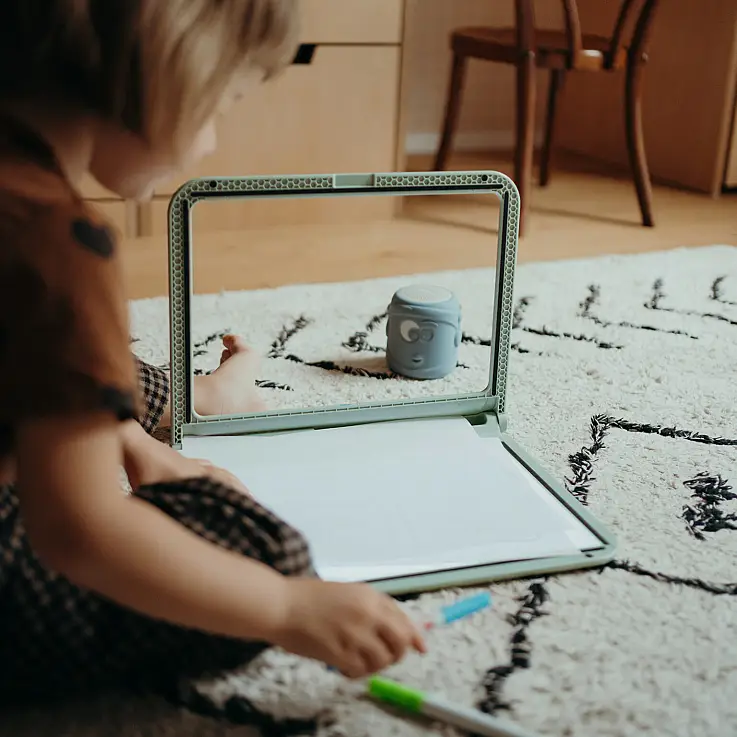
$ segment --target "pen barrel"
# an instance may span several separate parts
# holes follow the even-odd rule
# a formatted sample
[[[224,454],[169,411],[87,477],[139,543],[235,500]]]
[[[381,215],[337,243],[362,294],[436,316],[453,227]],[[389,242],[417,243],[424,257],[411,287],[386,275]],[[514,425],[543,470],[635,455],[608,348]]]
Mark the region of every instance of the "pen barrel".
[[[429,718],[458,728],[483,737],[539,737],[510,722],[486,714],[475,709],[461,707],[445,703],[426,694],[421,706],[421,713]]]

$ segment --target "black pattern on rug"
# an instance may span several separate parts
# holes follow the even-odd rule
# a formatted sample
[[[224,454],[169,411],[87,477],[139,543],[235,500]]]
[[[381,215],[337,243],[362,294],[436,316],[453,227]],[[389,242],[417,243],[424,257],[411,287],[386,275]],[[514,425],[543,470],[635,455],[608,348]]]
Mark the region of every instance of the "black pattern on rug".
[[[342,343],[342,346],[351,351],[357,352],[385,353],[385,348],[369,343],[368,336],[375,331],[388,318],[388,312],[386,311],[372,317],[366,324],[363,330],[358,331],[354,333]]]
[[[296,335],[310,325],[312,321],[304,316],[300,316],[293,320],[291,324],[283,326],[275,339],[272,343],[267,357],[273,359],[284,357],[289,341]]]
[[[718,596],[737,596],[737,583],[728,583],[722,584],[709,582],[698,578],[682,577],[651,571],[637,564],[622,560],[609,562],[602,570],[610,569],[624,571],[631,574],[648,578],[660,583],[678,585],[695,589]]]
[[[717,446],[737,447],[737,440],[666,426],[660,426],[628,421],[601,414],[592,417],[589,426],[591,442],[569,456],[568,463],[572,473],[564,479],[566,488],[581,504],[587,505],[592,484],[595,480],[594,465],[602,450],[606,447],[604,442],[610,430],[618,429],[626,432],[646,434]],[[545,585],[546,579],[531,583],[526,593],[518,599],[521,603],[520,609],[510,620],[514,627],[510,640],[510,661],[490,668],[480,682],[485,695],[478,703],[478,708],[490,714],[503,710],[511,712],[513,705],[503,697],[504,684],[517,671],[532,667],[532,648],[528,630],[537,619],[551,613],[541,608],[551,600]],[[683,484],[694,493],[695,504],[684,506],[682,515],[691,533],[698,539],[705,539],[705,533],[712,533],[722,530],[737,530],[737,514],[725,513],[720,504],[737,499],[730,485],[720,476],[703,472]],[[716,583],[693,577],[681,577],[649,570],[642,566],[625,560],[615,560],[602,567],[599,572],[617,570],[666,584],[684,586],[718,596],[737,596],[737,583]],[[574,573],[565,575],[580,575],[580,571]]]
[[[509,662],[489,669],[484,676],[481,683],[484,693],[477,705],[480,710],[489,714],[494,714],[499,711],[512,711],[513,705],[504,698],[502,692],[506,680],[519,670],[531,667],[532,661],[532,649],[528,634],[529,627],[538,619],[550,613],[542,608],[548,603],[550,597],[545,585],[547,578],[531,582],[526,592],[516,599],[520,605],[516,612],[508,617],[508,621],[513,627],[509,648]]]
[[[512,323],[512,335],[517,330],[522,329],[526,310],[531,301],[532,297],[523,297],[518,299],[513,310]],[[533,351],[525,347],[519,342],[513,342],[510,346],[511,352],[517,353],[523,355],[529,355],[544,356],[545,352]],[[464,335],[464,340],[479,345],[491,346],[491,340],[479,342],[472,336],[468,336]]]
[[[284,359],[307,367],[320,369],[325,371],[341,373],[352,376],[358,376],[383,380],[398,378],[392,371],[379,371],[356,365],[341,365],[329,360],[325,360],[310,362],[293,353],[287,353],[288,342],[311,324],[313,320],[304,316],[300,316],[290,324],[283,326],[274,342],[268,355],[272,359]]]
[[[737,306],[737,301],[731,300],[724,297],[723,284],[727,277],[721,276],[714,280],[711,286],[710,295],[710,299],[719,303],[729,306]]]
[[[650,299],[643,305],[648,309],[686,316],[718,321],[733,326],[737,326],[737,321],[719,313],[705,312],[694,310],[668,307],[663,305],[663,301],[666,299],[667,295],[664,289],[664,280],[660,278],[654,282]]]
[[[592,322],[598,326],[604,328],[612,327],[653,332],[657,332],[687,337],[694,340],[698,340],[698,336],[690,334],[685,331],[677,329],[667,329],[661,328],[651,325],[639,324],[628,321],[620,321],[614,322],[603,319],[595,313],[594,308],[600,306],[601,289],[598,285],[593,284],[588,287],[588,294],[584,300],[579,304],[579,316]]]
[[[608,417],[601,415],[592,417],[589,428],[592,441],[590,445],[584,446],[578,451],[568,457],[568,464],[572,472],[572,476],[567,476],[564,481],[567,491],[577,499],[582,505],[587,505],[589,491],[592,483],[595,479],[594,472],[594,463],[598,454],[604,447],[604,439],[611,425]]]
[[[283,359],[312,368],[349,375],[383,380],[403,378],[390,371],[378,371],[362,366],[338,364],[330,360],[308,361],[293,353],[286,353],[289,341],[315,321],[301,314],[289,324],[283,326],[270,346],[267,356],[272,359]],[[589,343],[600,349],[609,350],[621,350],[624,346],[586,334],[554,331],[544,325],[536,327],[525,324],[526,312],[533,298],[526,295],[515,302],[511,329],[541,337]],[[599,316],[594,309],[600,305],[601,287],[592,283],[588,288],[588,293],[579,305],[578,316],[602,328],[612,327],[669,334],[697,340],[699,337],[681,329],[666,329],[652,325],[635,323],[628,321],[609,321]],[[361,330],[355,332],[340,344],[351,352],[379,354],[385,353],[385,348],[370,342],[369,338],[387,319],[388,313],[384,311],[371,317]],[[666,296],[663,278],[659,278],[653,283],[651,297],[644,305],[647,309],[716,320],[737,326],[737,321],[717,313],[672,308],[662,305]],[[230,330],[220,330],[193,344],[193,357],[199,358],[207,355],[207,349],[216,341],[221,340]],[[737,303],[724,298],[723,286],[726,276],[715,279],[710,288],[710,300],[734,307]],[[491,339],[463,332],[461,343],[483,347],[491,347]],[[283,391],[294,391],[290,385],[261,378],[255,383],[260,388]],[[523,355],[545,356],[545,352],[529,350],[519,342],[513,342],[510,346],[511,351]],[[204,375],[212,372],[196,367],[194,375]],[[458,362],[457,368],[467,369],[468,365]],[[168,362],[161,367],[168,368]]]
[[[311,368],[348,375],[383,380],[404,378],[390,370],[380,371],[362,365],[339,364],[331,360],[309,361],[293,352],[288,352],[288,345],[293,338],[314,323],[313,319],[301,314],[281,328],[277,336],[272,342],[266,357],[270,359],[282,359]],[[602,350],[621,350],[624,346],[587,334],[554,331],[544,325],[535,327],[525,324],[526,311],[534,298],[527,296],[517,299],[513,312],[512,331],[518,331],[540,337],[588,343]],[[341,343],[342,347],[354,353],[385,354],[385,347],[371,342],[370,338],[387,319],[389,313],[385,311],[372,316],[361,329],[351,334]],[[600,292],[598,287],[591,285],[588,296],[580,303],[580,316],[590,320],[602,328],[613,326],[670,333],[696,339],[698,337],[679,330],[665,330],[651,326],[623,322],[617,323],[606,321],[593,314],[591,310],[598,300]],[[221,330],[195,343],[193,355],[197,358],[206,355],[208,347],[228,334],[229,330]],[[490,348],[492,339],[462,332],[462,344]],[[257,387],[293,392],[292,386],[268,380],[257,380]],[[523,355],[545,356],[545,352],[530,350],[517,341],[510,344],[510,351]],[[196,367],[195,376],[212,373]],[[458,362],[456,368],[469,369],[466,364]]]
[[[383,379],[401,377],[391,372],[378,372],[360,367],[339,365],[329,360],[310,362],[293,353],[286,354],[288,341],[312,323],[311,319],[300,316],[289,325],[285,325],[274,342],[269,353],[269,358],[281,358],[310,367],[352,375]],[[600,340],[597,337],[567,332],[556,332],[544,326],[532,327],[524,324],[525,311],[533,298],[524,297],[517,300],[513,314],[512,329],[544,337],[590,343],[601,349],[622,349],[623,346]],[[386,319],[389,313],[384,312],[371,317],[363,328],[353,333],[341,343],[343,347],[355,353],[385,354],[385,347],[372,343],[369,338]],[[461,340],[463,344],[490,348],[492,340],[488,337],[481,337],[463,332]],[[542,356],[546,354],[539,351],[532,351],[515,342],[509,347],[514,353]],[[458,363],[457,368],[469,368],[465,364]]]
[[[533,327],[525,324],[526,312],[533,299],[532,297],[526,296],[516,300],[512,318],[512,331],[518,331],[542,337],[588,343],[592,344],[600,349],[609,350],[620,350],[624,346],[601,340],[594,336],[577,333],[553,331],[545,326]],[[463,333],[462,343],[491,347],[491,340]],[[511,351],[515,353],[540,356],[545,356],[544,352],[530,350],[518,342],[510,344]]]
[[[590,422],[589,432],[592,442],[568,457],[568,462],[573,474],[565,479],[566,489],[582,504],[586,504],[591,483],[595,480],[594,471],[594,463],[598,455],[605,446],[604,440],[610,430],[617,429],[632,433],[655,435],[668,438],[674,438],[707,445],[737,447],[737,440],[718,436],[712,436],[696,431],[681,429],[674,426],[662,426],[629,421],[622,418],[617,419],[607,415],[601,414],[593,416]]]
[[[592,444],[569,456],[569,465],[574,471],[573,478],[578,482],[574,486],[566,479],[567,488],[580,501],[586,505],[591,484],[594,480],[593,465],[598,455],[605,447],[604,440],[610,429],[618,429],[626,432],[653,435],[720,447],[737,447],[737,440],[669,426],[661,426],[618,419],[605,415],[597,415],[592,418],[590,425]],[[683,483],[700,499],[702,506],[691,515],[685,514],[688,507],[684,507],[683,516],[687,523],[692,519],[696,532],[713,532],[719,529],[735,529],[735,515],[726,514],[718,507],[721,503],[737,498],[731,491],[731,487],[719,476],[712,476],[705,472]],[[700,589],[708,593],[737,595],[737,583],[714,583],[695,578],[683,578],[649,570],[626,561],[614,561],[607,566],[650,578],[663,583],[678,584]],[[709,529],[699,530],[702,525]]]
[[[271,359],[284,359],[310,368],[314,368],[333,373],[340,373],[351,376],[370,378],[381,380],[400,379],[405,378],[389,369],[385,371],[378,371],[361,365],[339,364],[331,360],[309,361],[294,353],[287,353],[287,343],[300,332],[313,323],[311,319],[301,316],[290,324],[283,326],[268,355]],[[368,352],[373,354],[384,353],[385,349],[368,343],[366,331],[360,331],[350,336],[342,345],[355,353]],[[371,330],[384,319],[386,315],[379,315],[372,318],[368,325],[367,330]],[[470,367],[462,363],[457,363],[456,368],[467,369]]]
[[[193,358],[197,358],[205,356],[207,353],[207,349],[216,341],[221,340],[229,333],[228,329],[209,335],[203,339],[194,343],[192,352]],[[208,371],[198,368],[194,368],[194,375],[197,376],[208,375],[212,373],[212,370]]]
[[[388,317],[389,313],[385,312],[374,316],[368,321],[364,329],[355,332],[342,343],[343,347],[353,352],[368,352],[376,354],[385,354],[385,348],[370,342],[369,337]],[[486,347],[491,347],[491,339],[468,334],[463,331],[461,340],[462,344]],[[514,311],[513,328],[521,328],[524,308],[529,302],[529,298],[523,298],[518,301]],[[533,352],[523,347],[518,343],[513,343],[509,348],[514,352],[522,354],[529,354]],[[456,367],[463,368],[469,367],[459,362]],[[534,352],[535,355],[545,355],[540,352]]]
[[[609,350],[621,350],[624,346],[601,340],[595,337],[582,334],[566,332],[559,332],[553,331],[544,326],[539,328],[535,328],[524,326],[519,329],[527,333],[543,337],[549,337],[576,341],[590,343],[600,349]]]
[[[693,504],[684,506],[682,515],[691,534],[698,540],[707,540],[707,533],[714,533],[725,530],[737,531],[737,513],[727,513],[722,508],[722,503],[737,500],[737,495],[732,490],[731,485],[720,475],[713,476],[703,472],[692,479],[685,481],[684,486],[692,491]]]
[[[532,297],[522,297],[515,302],[511,329],[542,337],[589,343],[603,350],[621,350],[623,346],[599,339],[595,336],[568,332],[553,331],[545,326],[534,327],[524,324],[526,310],[532,301]],[[313,321],[300,315],[292,324],[283,327],[269,354],[270,358],[285,358],[304,365],[361,376],[371,376],[372,372],[362,368],[340,366],[331,361],[308,362],[294,354],[285,355],[288,341]],[[352,352],[362,353],[385,354],[385,347],[372,343],[370,338],[388,317],[387,311],[371,316],[363,328],[350,335],[341,345]],[[478,336],[462,332],[462,344],[484,347],[491,347],[491,338]],[[530,350],[517,341],[509,345],[512,352],[529,355],[544,356],[544,352]],[[394,374],[378,374],[373,378],[401,378]],[[469,368],[460,362],[458,368]]]
[[[532,301],[532,297],[522,297],[516,304],[513,312],[512,329],[543,337],[549,337],[580,342],[590,343],[600,349],[609,350],[621,350],[624,346],[605,341],[593,336],[577,333],[565,332],[559,332],[551,330],[545,326],[535,327],[531,327],[525,324],[525,313],[529,305]]]

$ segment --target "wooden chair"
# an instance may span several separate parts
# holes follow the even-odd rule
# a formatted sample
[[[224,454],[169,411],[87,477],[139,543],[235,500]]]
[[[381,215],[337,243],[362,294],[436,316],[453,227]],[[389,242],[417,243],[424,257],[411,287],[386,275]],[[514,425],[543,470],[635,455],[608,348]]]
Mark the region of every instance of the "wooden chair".
[[[644,144],[641,115],[642,72],[647,59],[647,47],[658,0],[623,0],[611,37],[582,33],[576,0],[562,0],[565,22],[565,30],[535,30],[533,0],[515,0],[516,28],[473,27],[457,29],[450,35],[453,60],[442,137],[436,156],[435,170],[444,170],[457,126],[468,58],[516,65],[517,88],[514,180],[520,192],[522,209],[520,227],[522,231],[530,196],[535,128],[536,67],[550,70],[550,80],[540,174],[540,186],[548,185],[550,177],[550,162],[554,139],[556,108],[566,73],[578,71],[615,73],[625,71],[625,126],[629,158],[644,226],[653,226],[652,191]]]

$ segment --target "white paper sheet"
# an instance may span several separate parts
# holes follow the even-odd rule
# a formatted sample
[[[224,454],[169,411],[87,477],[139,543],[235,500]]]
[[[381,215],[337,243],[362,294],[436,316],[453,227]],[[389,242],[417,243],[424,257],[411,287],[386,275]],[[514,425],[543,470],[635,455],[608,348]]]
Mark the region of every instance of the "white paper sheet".
[[[461,418],[390,423],[258,437],[206,437],[185,439],[182,452],[189,457],[205,458],[239,477],[257,499],[304,533],[311,545],[318,574],[329,580],[360,581],[509,561],[578,553],[581,548],[571,534],[572,522],[538,492],[516,464],[495,456],[494,443],[506,454],[498,440],[481,439],[467,421]]]
[[[579,550],[594,549],[602,545],[601,540],[585,525],[562,504],[534,477],[532,473],[518,463],[499,441],[484,444],[494,464],[501,464],[527,480],[531,488],[559,517],[562,523],[566,525],[566,531],[569,538]]]

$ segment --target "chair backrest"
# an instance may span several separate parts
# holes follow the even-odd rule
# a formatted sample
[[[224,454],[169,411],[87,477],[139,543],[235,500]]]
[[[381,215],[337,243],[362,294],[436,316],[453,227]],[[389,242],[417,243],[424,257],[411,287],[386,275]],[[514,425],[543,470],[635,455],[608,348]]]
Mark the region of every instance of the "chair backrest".
[[[616,60],[624,51],[627,46],[631,55],[638,56],[645,54],[656,10],[659,0],[624,0],[618,16],[612,36],[609,55],[610,60]]]
[[[655,13],[659,0],[622,0],[610,41],[609,48],[602,59],[597,60],[596,66],[610,68],[618,67],[625,59],[627,54],[636,59],[645,54]],[[577,0],[562,0],[568,51],[568,68],[579,69],[591,66],[593,60],[584,48],[581,24],[578,9]],[[515,0],[516,23],[518,48],[525,53],[535,50],[535,26],[533,0]]]

